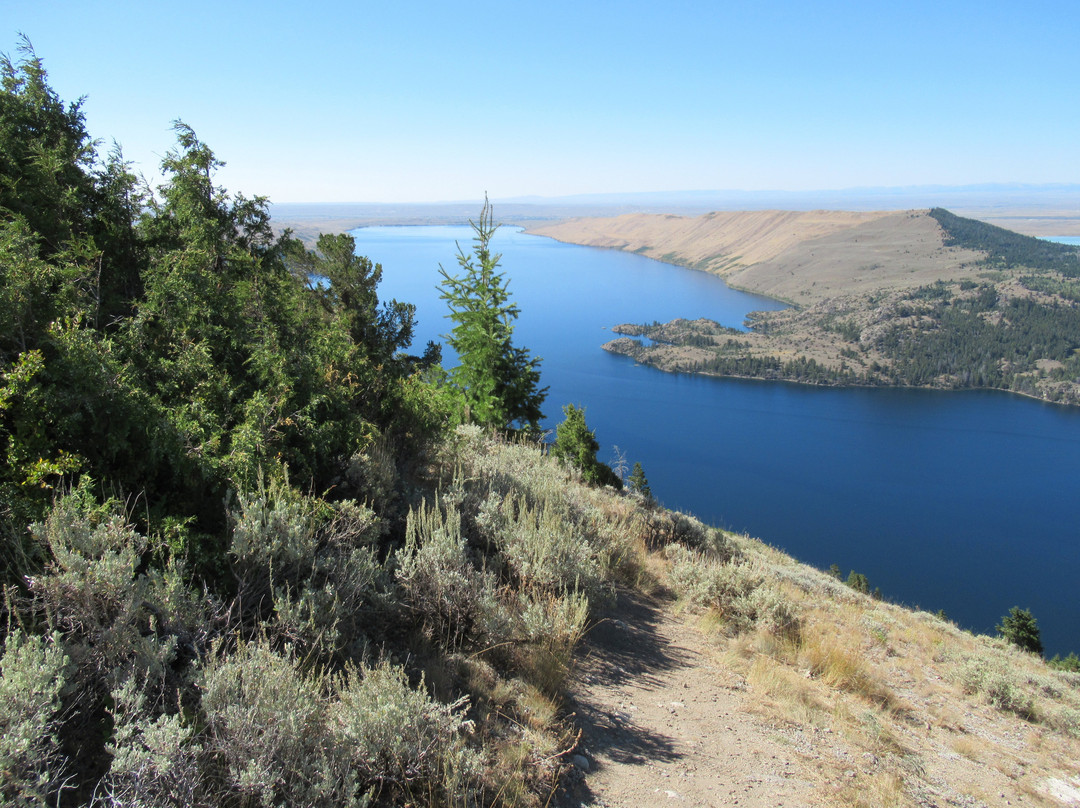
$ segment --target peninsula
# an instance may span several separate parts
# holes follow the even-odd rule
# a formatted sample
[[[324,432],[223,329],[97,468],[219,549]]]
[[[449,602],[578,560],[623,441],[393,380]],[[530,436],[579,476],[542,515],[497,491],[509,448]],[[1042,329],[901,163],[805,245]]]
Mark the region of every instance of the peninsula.
[[[709,320],[617,325],[613,330],[623,335],[603,347],[667,371],[786,380],[825,385],[892,385],[949,388],[981,387],[1008,390],[1056,402],[1080,404],[1080,253],[1076,247],[1048,242],[937,209],[896,212],[792,211],[720,212],[693,218],[667,215],[634,214],[604,219],[578,219],[532,227],[529,232],[572,243],[619,249],[716,274],[733,287],[783,300],[792,306],[784,311],[753,313],[744,332]]]

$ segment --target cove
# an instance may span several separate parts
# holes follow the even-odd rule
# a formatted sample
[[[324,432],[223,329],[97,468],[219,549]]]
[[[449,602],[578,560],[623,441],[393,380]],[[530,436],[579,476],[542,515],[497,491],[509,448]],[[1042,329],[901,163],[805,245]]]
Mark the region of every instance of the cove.
[[[542,384],[548,386],[546,427],[553,429],[566,402],[587,407],[587,420],[601,444],[600,459],[612,463],[616,445],[630,463],[641,461],[655,495],[665,506],[691,512],[706,522],[755,536],[816,567],[860,571],[890,599],[934,611],[942,609],[963,627],[988,634],[1013,604],[1030,609],[1038,619],[1047,655],[1080,649],[1080,601],[1072,593],[1080,574],[1080,410],[992,391],[951,392],[882,388],[831,389],[790,384],[668,374],[601,351],[616,323],[706,317],[740,328],[749,311],[782,308],[776,301],[735,291],[713,276],[626,253],[563,244],[503,227],[492,241],[521,312],[513,340],[541,358]],[[357,251],[384,266],[379,298],[404,300],[417,305],[416,352],[449,330],[445,303],[439,299],[439,265],[457,273],[455,240],[468,252],[473,234],[468,227],[373,227],[356,230]]]

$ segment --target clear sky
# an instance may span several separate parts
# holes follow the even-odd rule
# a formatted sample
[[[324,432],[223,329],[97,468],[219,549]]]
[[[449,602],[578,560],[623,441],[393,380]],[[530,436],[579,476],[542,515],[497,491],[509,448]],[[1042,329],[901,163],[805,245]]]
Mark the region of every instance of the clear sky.
[[[233,1],[0,0],[0,50],[17,59],[19,31],[29,38],[62,99],[84,97],[88,129],[107,146],[113,139],[148,177],[174,142],[171,121],[181,118],[227,163],[217,180],[231,191],[267,195],[275,202],[424,202],[587,193],[721,189],[800,190],[931,184],[1080,182],[1080,103],[1080,3],[1070,0],[620,0],[421,2],[390,0]]]

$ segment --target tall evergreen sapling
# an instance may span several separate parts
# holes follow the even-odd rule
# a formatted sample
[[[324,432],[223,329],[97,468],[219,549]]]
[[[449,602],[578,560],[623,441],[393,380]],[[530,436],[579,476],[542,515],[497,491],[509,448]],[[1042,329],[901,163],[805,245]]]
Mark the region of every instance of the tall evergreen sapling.
[[[539,359],[532,357],[527,349],[514,346],[510,338],[520,309],[509,300],[508,281],[498,269],[501,255],[490,251],[490,242],[498,226],[493,223],[493,210],[486,199],[478,222],[471,222],[475,235],[473,253],[467,254],[459,247],[458,261],[463,274],[454,277],[440,266],[442,294],[450,309],[449,318],[456,324],[446,339],[458,356],[460,364],[449,372],[450,383],[459,393],[462,420],[492,427],[526,429],[536,432],[543,417],[541,409],[548,388],[539,388]]]
[[[652,493],[642,466],[641,462],[635,462],[630,476],[627,481],[631,490],[641,494],[648,499],[651,499]]]

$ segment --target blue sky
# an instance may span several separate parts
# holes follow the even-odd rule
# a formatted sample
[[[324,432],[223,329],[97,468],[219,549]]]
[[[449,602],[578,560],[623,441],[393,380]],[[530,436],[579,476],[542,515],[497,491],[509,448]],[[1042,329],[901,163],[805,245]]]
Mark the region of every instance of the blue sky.
[[[174,141],[170,122],[182,118],[226,163],[217,180],[232,191],[267,195],[275,202],[421,202],[590,193],[719,189],[800,190],[932,184],[1079,182],[1080,2],[920,0],[738,0],[479,2],[309,2],[2,0],[0,51],[17,58],[18,31],[28,36],[62,99],[84,97],[88,130],[107,145],[114,139],[149,178]]]

